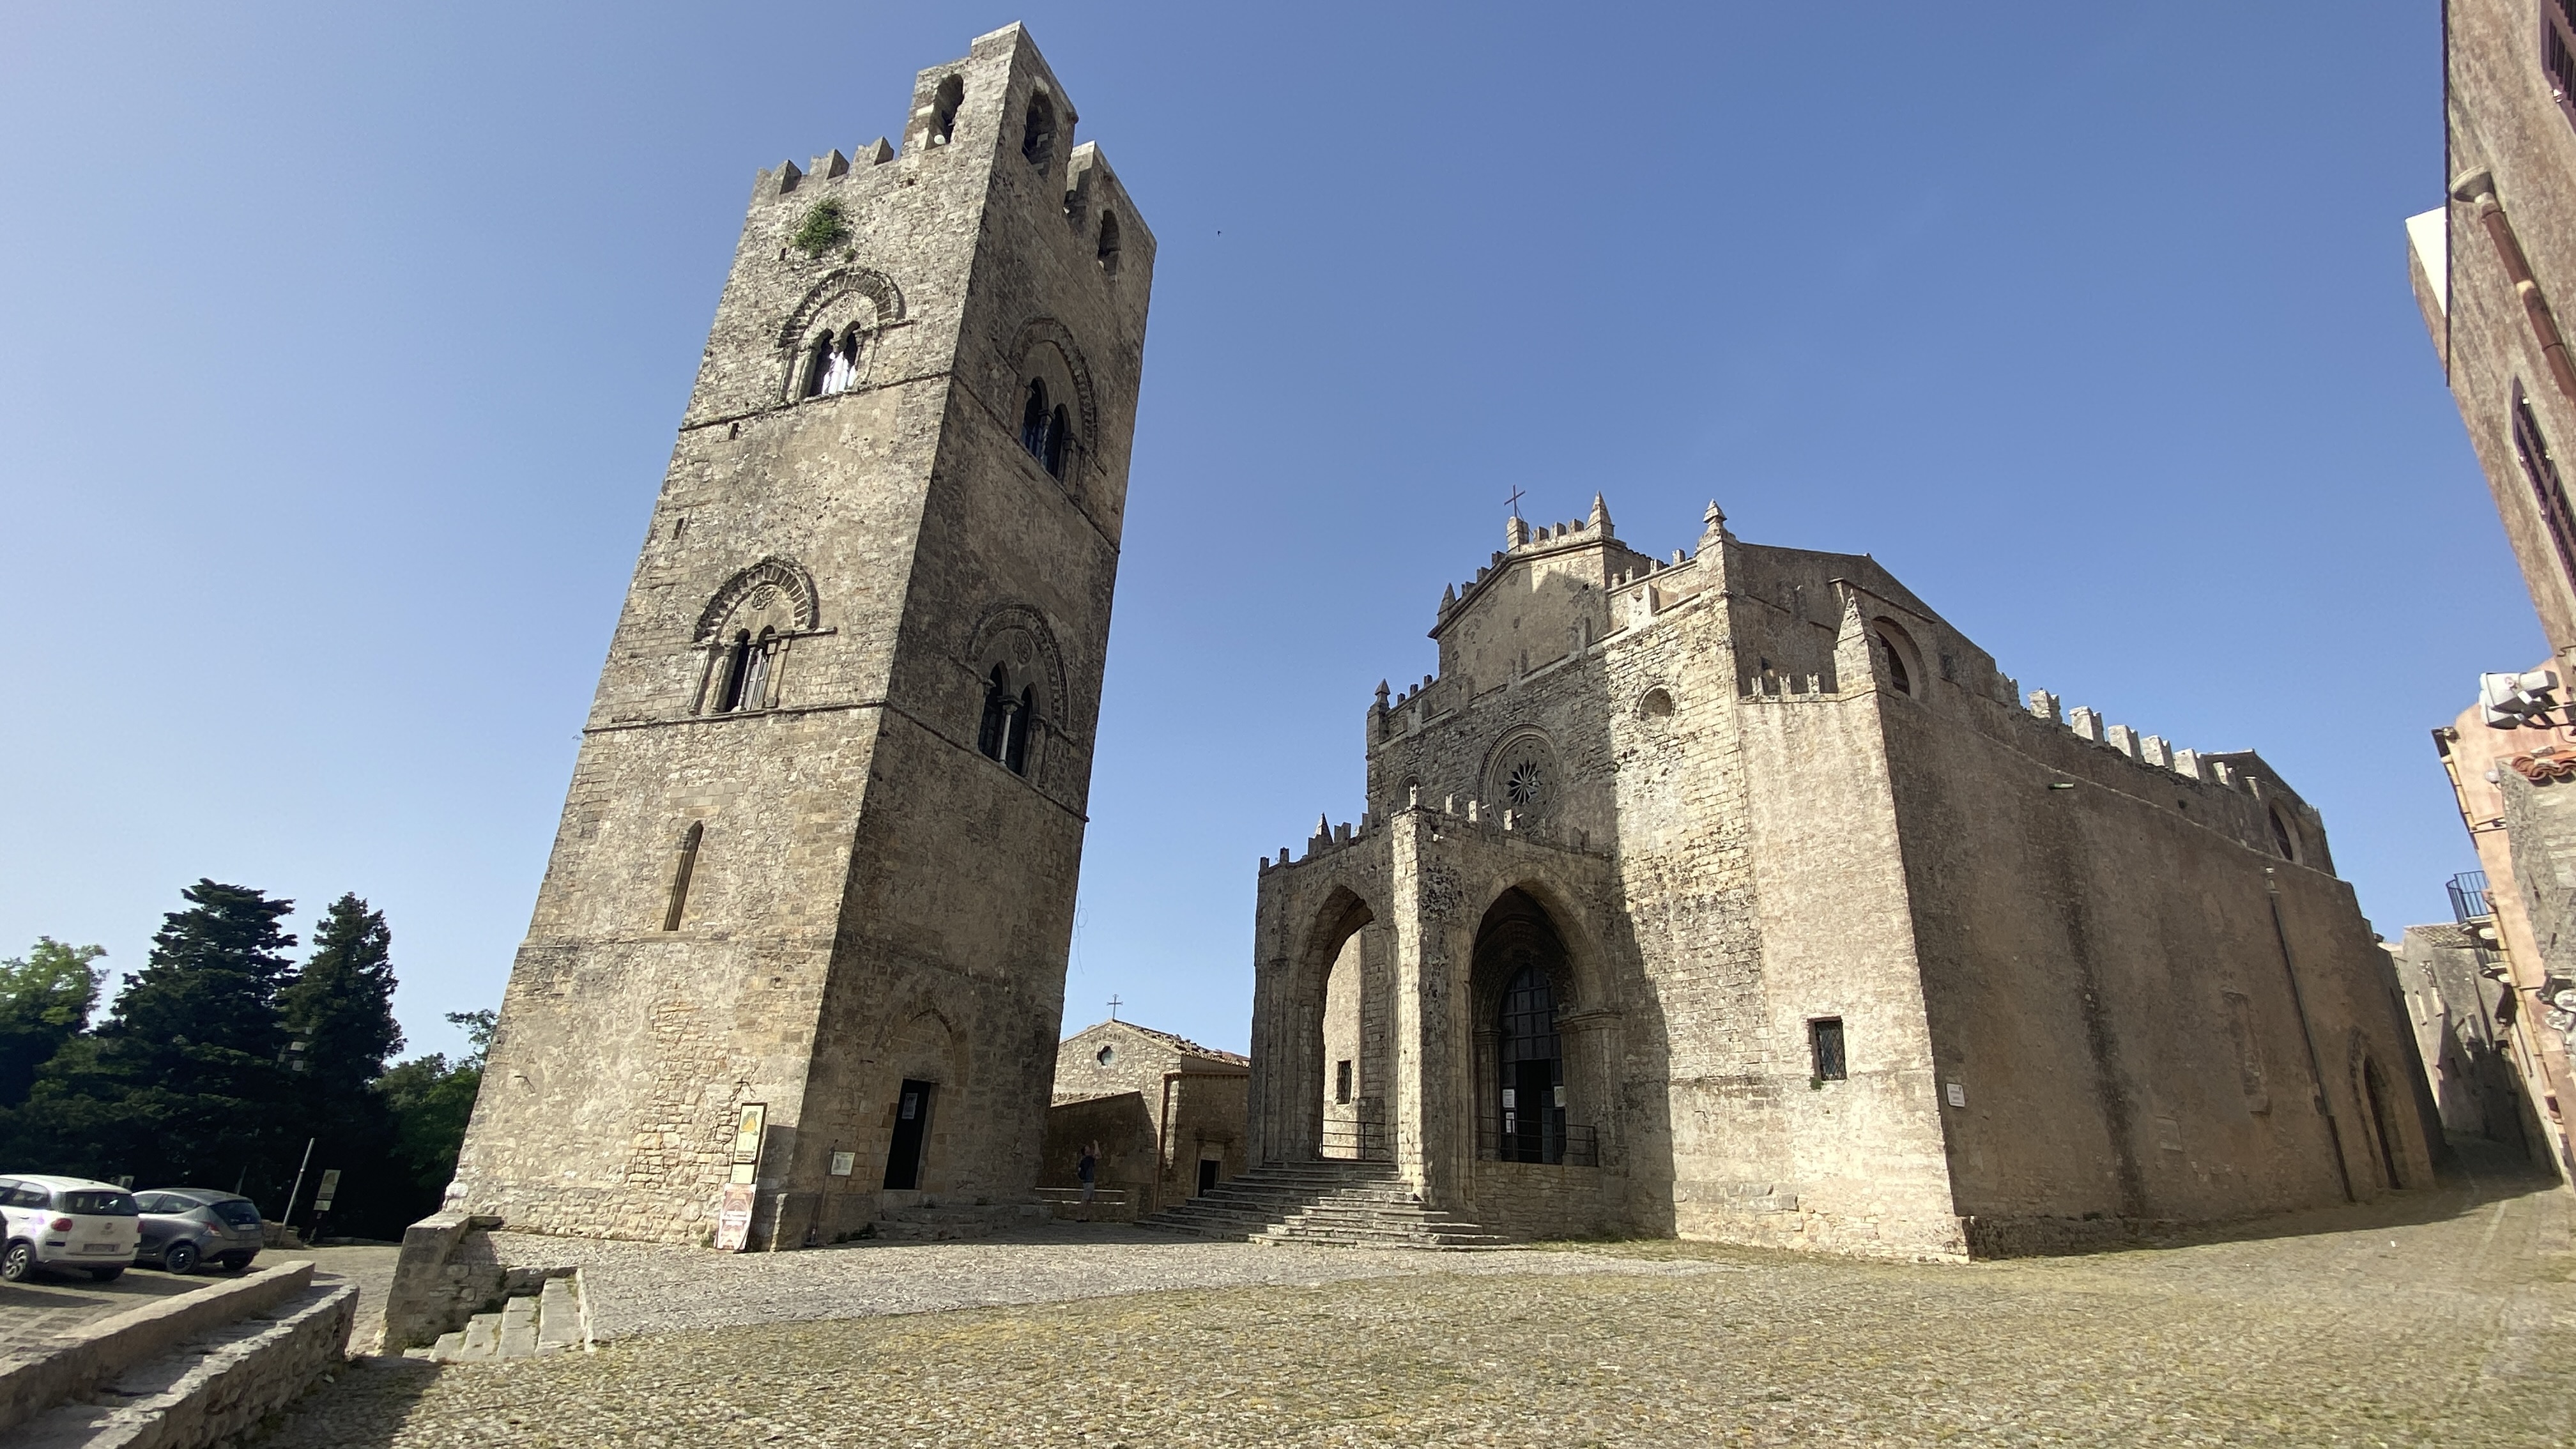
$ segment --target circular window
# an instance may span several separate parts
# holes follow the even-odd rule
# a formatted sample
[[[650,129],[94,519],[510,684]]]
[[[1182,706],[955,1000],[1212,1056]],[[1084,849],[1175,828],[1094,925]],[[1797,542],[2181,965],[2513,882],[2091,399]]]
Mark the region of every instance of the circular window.
[[[1507,742],[1496,754],[1489,769],[1486,797],[1496,807],[1512,810],[1522,820],[1539,820],[1553,815],[1563,788],[1552,752],[1543,736],[1528,732]]]
[[[1115,1057],[1115,1049],[1111,1046],[1103,1046],[1095,1054],[1095,1062],[1100,1066],[1105,1068],[1113,1064]]]

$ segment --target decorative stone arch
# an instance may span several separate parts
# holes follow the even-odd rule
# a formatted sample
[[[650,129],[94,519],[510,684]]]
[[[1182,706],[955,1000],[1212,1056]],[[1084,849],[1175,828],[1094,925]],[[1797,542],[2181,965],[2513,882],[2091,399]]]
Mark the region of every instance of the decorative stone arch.
[[[781,326],[776,344],[782,363],[781,397],[792,400],[802,394],[806,359],[820,333],[827,328],[836,330],[854,325],[871,338],[905,317],[905,302],[899,287],[882,273],[863,266],[847,266],[829,273],[811,288]]]
[[[811,632],[820,626],[817,592],[810,575],[796,562],[771,555],[732,576],[716,591],[702,611],[693,633],[693,640],[702,643],[714,638],[725,623],[747,602],[758,608],[770,607],[771,600],[753,598],[764,588],[775,591],[777,602],[784,605],[798,632]]]
[[[1472,1035],[1472,1089],[1465,1103],[1478,1157],[1561,1165],[1598,1166],[1610,1152],[1617,1043],[1600,1033],[1617,1019],[1608,1009],[1598,946],[1570,898],[1543,879],[1525,875],[1495,889],[1474,927],[1466,974],[1466,996]],[[1552,997],[1554,1052],[1534,1059],[1556,1063],[1533,1118],[1529,1097],[1534,1084],[1517,1079],[1526,1062],[1507,1061],[1506,1018],[1525,1008],[1524,972],[1541,977]]]
[[[775,707],[779,701],[787,658],[795,638],[814,631],[819,617],[811,577],[794,562],[772,557],[734,575],[715,593],[701,614],[692,637],[704,660],[690,710],[694,714],[758,711]]]
[[[1037,316],[1024,323],[1006,354],[1012,372],[995,395],[1003,401],[1009,424],[1017,435],[1020,401],[1030,379],[1060,372],[1061,385],[1069,385],[1077,429],[1076,464],[1065,469],[1068,483],[1097,447],[1098,417],[1094,382],[1085,357],[1069,329],[1052,317]],[[1051,394],[1059,382],[1049,381]]]
[[[1062,651],[1042,611],[1026,603],[1008,602],[990,608],[978,622],[966,654],[978,718],[976,747],[985,754],[997,697],[1019,717],[1006,727],[1020,731],[1018,774],[1043,786],[1055,784],[1060,768],[1050,744],[1073,736],[1066,723],[1074,714]]]
[[[1567,784],[1562,758],[1548,732],[1531,724],[1506,731],[1488,751],[1480,773],[1481,797],[1490,810],[1513,810],[1521,822],[1542,823],[1559,817],[1565,803]]]
[[[1390,1063],[1383,1059],[1391,1021],[1384,961],[1369,961],[1373,933],[1382,956],[1387,917],[1348,882],[1335,882],[1310,915],[1292,954],[1294,1016],[1292,1056],[1301,1068],[1293,1073],[1300,1099],[1293,1129],[1315,1156],[1387,1160],[1393,1156],[1392,1126],[1383,1107]],[[1352,1102],[1338,1102],[1337,1064],[1341,1059],[1354,1062]],[[1335,1006],[1346,1008],[1347,1021],[1336,1023]],[[1369,1048],[1373,1026],[1382,1048]]]
[[[1894,692],[1915,699],[1924,699],[1929,679],[1925,670],[1924,655],[1910,628],[1892,615],[1883,612],[1868,618],[1865,627],[1871,662],[1882,683]]]

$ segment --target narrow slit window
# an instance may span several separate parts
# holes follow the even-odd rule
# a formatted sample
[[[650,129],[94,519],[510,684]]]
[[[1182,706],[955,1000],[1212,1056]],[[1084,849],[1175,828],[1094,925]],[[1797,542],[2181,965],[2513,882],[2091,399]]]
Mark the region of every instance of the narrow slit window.
[[[1121,246],[1121,229],[1115,213],[1105,211],[1101,214],[1096,247],[1096,260],[1106,274],[1114,278],[1118,274]]]
[[[1843,1021],[1839,1017],[1812,1019],[1809,1024],[1814,1079],[1819,1082],[1847,1080],[1847,1072]]]
[[[677,851],[662,929],[667,932],[676,932],[681,928],[694,867],[703,834],[703,822],[693,822],[682,835]]]
[[[942,80],[935,93],[933,103],[933,115],[928,134],[929,144],[935,146],[948,144],[952,138],[958,113],[962,104],[963,90],[961,77],[952,75]]]
[[[1349,1104],[1353,1101],[1354,1065],[1353,1060],[1343,1059],[1336,1063],[1336,1076],[1335,1099],[1337,1104]]]

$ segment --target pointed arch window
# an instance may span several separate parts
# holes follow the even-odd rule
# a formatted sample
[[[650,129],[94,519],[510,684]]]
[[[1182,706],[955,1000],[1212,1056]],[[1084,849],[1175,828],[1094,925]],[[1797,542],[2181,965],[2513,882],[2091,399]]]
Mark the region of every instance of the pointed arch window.
[[[723,679],[716,703],[717,713],[767,708],[771,660],[777,649],[778,637],[774,628],[764,627],[756,638],[747,630],[737,630],[726,654]]]
[[[1020,438],[1023,449],[1043,462],[1047,445],[1047,433],[1050,417],[1047,389],[1042,379],[1033,378],[1029,381],[1022,412]]]
[[[1115,213],[1104,210],[1100,218],[1095,259],[1106,274],[1114,278],[1118,273],[1121,247],[1121,228]]]
[[[952,74],[941,81],[934,94],[932,119],[928,132],[928,143],[933,146],[946,145],[951,141],[963,97],[962,78]]]
[[[1072,428],[1069,410],[1060,404],[1053,408],[1048,417],[1038,456],[1046,471],[1059,480],[1063,478],[1072,440]]]
[[[1047,166],[1053,154],[1056,131],[1056,117],[1053,105],[1044,94],[1033,94],[1026,112],[1022,145],[1023,157],[1034,165],[1043,168]]]
[[[977,748],[979,752],[1017,774],[1026,775],[1029,734],[1035,722],[1036,704],[1033,686],[1022,688],[1015,696],[1009,688],[1007,668],[997,664],[989,677]]]
[[[817,338],[808,363],[804,394],[808,398],[834,395],[850,390],[857,382],[860,352],[864,339],[862,329],[855,323],[835,335],[829,328]]]

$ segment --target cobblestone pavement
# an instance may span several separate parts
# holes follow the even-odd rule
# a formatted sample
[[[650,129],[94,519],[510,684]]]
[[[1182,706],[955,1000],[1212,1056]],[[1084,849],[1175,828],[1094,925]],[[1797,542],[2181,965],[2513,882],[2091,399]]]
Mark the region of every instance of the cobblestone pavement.
[[[140,1264],[111,1283],[100,1284],[83,1277],[45,1274],[21,1283],[0,1283],[0,1367],[45,1353],[61,1336],[89,1323],[162,1298],[235,1281],[234,1276],[211,1268],[180,1277]],[[333,1247],[311,1250],[268,1250],[260,1255],[258,1266],[311,1259],[316,1263],[317,1276],[351,1277],[360,1283],[359,1323],[362,1336],[380,1322],[382,1293],[390,1283],[397,1247]]]
[[[1967,1265],[1876,1264],[1659,1242],[1413,1261],[1437,1266],[1396,1276],[1327,1273],[1279,1281],[1276,1249],[1207,1245],[1261,1282],[830,1321],[788,1302],[784,1321],[646,1332],[687,1318],[697,1304],[625,1308],[631,1333],[593,1354],[446,1368],[378,1358],[305,1401],[259,1449],[383,1446],[1023,1445],[2270,1444],[2566,1445],[2576,1438],[2576,1201],[2562,1190],[2488,1182],[2269,1225],[2258,1234],[2086,1257]],[[943,1299],[966,1264],[1007,1280],[1020,1262],[1037,1294],[1070,1244],[981,1244],[779,1256],[768,1264],[861,1276],[890,1291],[917,1265],[921,1304]],[[1157,1262],[1146,1243],[1103,1243],[1133,1260],[1095,1259],[1091,1286]]]

